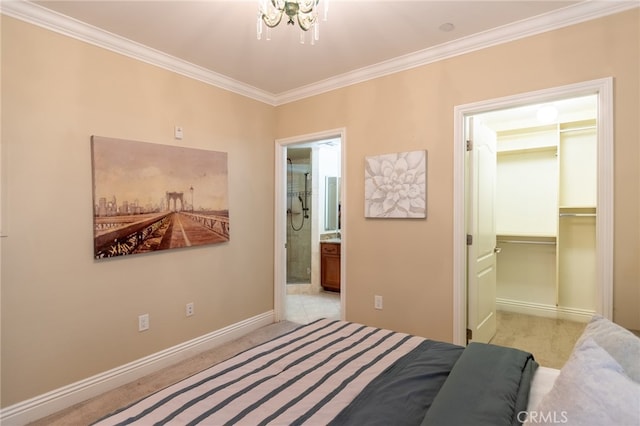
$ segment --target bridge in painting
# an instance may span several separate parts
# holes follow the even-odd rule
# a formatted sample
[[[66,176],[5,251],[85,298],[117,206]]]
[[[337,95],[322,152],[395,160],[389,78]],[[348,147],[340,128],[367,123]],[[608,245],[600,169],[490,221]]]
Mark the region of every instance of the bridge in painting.
[[[229,221],[228,216],[179,211],[181,212],[166,212],[151,214],[108,216],[95,216],[94,221],[94,255],[97,259],[173,248],[195,246],[229,241]]]

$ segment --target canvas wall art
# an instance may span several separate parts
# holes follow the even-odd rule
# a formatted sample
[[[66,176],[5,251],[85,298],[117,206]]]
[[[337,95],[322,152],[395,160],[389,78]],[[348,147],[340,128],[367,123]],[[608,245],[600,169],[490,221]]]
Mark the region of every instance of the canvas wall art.
[[[94,136],[91,141],[92,148],[94,242],[94,257],[98,259],[186,247],[220,243],[229,241],[228,178],[227,153]]]
[[[424,150],[412,151],[365,157],[365,217],[370,218],[426,218],[427,152]]]

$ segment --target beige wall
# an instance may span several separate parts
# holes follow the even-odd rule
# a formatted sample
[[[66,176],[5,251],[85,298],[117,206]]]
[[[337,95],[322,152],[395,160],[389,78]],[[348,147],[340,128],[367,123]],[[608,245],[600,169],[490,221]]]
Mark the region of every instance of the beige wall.
[[[615,204],[614,319],[624,326],[640,330],[640,224],[639,119],[640,115],[639,12],[636,10],[471,53],[278,107],[277,137],[281,138],[341,127],[347,129],[347,215],[345,222],[347,241],[347,319],[445,340],[452,340],[452,322],[453,142],[453,110],[456,105],[612,76],[615,87]],[[366,220],[363,214],[364,156],[416,149],[428,149],[428,220]],[[378,311],[373,308],[373,294],[384,296],[384,310]]]
[[[348,237],[347,301],[348,319],[445,340],[452,339],[452,215],[453,107],[460,104],[608,76],[615,77],[616,142],[615,320],[628,327],[640,328],[639,250],[640,242],[639,108],[638,10],[458,57],[274,108],[68,38],[2,16],[2,231],[10,236],[2,239],[2,407],[96,374],[273,308],[273,139],[343,127],[347,128],[348,216],[344,220]],[[179,145],[229,152],[231,241],[227,244],[95,262],[92,257],[90,134],[175,145],[172,126],[183,125],[186,137]],[[363,156],[414,149],[429,150],[428,220],[393,221],[363,219]],[[151,330],[137,333],[137,315],[146,312],[151,315]],[[384,295],[384,311],[373,310],[373,294]],[[196,316],[184,318],[184,303],[196,302]]]
[[[273,309],[273,170],[274,108],[146,64],[3,16],[2,21],[2,82],[3,232],[9,236],[2,239],[2,406],[6,406],[121,365]],[[91,160],[90,135],[96,135],[228,152],[231,239],[229,243],[100,261],[93,261]],[[137,316],[149,312],[151,329],[141,334],[137,330]],[[174,125],[182,125],[185,137],[181,142],[173,140]],[[196,315],[186,319],[184,312],[187,302],[195,302]]]

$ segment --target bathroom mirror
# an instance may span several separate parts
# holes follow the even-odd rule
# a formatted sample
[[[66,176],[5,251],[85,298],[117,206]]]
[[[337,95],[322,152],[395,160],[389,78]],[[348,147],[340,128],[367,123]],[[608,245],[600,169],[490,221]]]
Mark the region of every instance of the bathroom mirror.
[[[334,231],[340,229],[340,220],[339,216],[340,208],[340,177],[327,176],[325,182],[325,231]]]

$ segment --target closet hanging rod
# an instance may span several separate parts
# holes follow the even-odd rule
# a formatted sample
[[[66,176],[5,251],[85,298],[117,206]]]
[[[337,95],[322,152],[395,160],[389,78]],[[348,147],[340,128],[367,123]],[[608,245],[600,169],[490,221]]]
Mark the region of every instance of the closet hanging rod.
[[[518,240],[504,240],[500,239],[496,241],[499,243],[520,244],[528,244],[547,245],[556,245],[556,241],[540,241]]]
[[[559,216],[562,217],[596,217],[596,213],[560,213]]]

